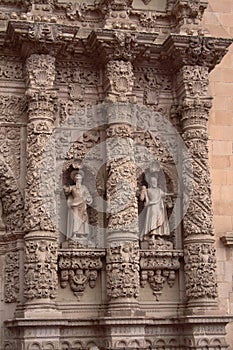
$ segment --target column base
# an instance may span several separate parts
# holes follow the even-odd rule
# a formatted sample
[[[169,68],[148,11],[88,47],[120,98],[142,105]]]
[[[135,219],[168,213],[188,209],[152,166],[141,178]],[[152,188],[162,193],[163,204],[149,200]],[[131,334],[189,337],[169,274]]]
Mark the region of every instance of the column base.
[[[42,300],[30,301],[27,302],[23,305],[18,305],[15,312],[15,317],[16,319],[21,318],[25,319],[29,318],[31,319],[35,318],[36,319],[41,318],[50,319],[59,318],[62,316],[62,312],[58,310],[57,311],[57,306],[49,300],[47,299],[40,299]]]
[[[201,299],[197,299],[189,300],[186,305],[185,311],[185,315],[209,315],[218,314],[218,305],[217,300],[213,300],[206,298],[199,298]]]

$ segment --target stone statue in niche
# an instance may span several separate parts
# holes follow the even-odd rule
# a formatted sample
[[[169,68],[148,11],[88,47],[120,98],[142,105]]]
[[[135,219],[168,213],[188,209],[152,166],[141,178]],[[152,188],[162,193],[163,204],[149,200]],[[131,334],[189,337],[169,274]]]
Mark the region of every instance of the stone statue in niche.
[[[78,241],[81,245],[86,246],[88,242],[89,229],[87,209],[87,205],[90,205],[92,202],[92,198],[86,186],[82,184],[84,176],[84,172],[81,170],[72,171],[70,176],[75,184],[68,186],[64,186],[64,191],[66,195],[67,199],[68,210],[67,229],[67,237]]]
[[[143,186],[140,192],[140,200],[145,202],[145,208],[146,210],[145,219],[140,235],[140,240],[153,240],[157,238],[165,238],[170,236],[170,232],[167,213],[164,201],[166,195],[171,195],[174,193],[168,193],[159,188],[157,178],[159,174],[155,172],[153,173],[149,173],[146,179],[149,187]]]

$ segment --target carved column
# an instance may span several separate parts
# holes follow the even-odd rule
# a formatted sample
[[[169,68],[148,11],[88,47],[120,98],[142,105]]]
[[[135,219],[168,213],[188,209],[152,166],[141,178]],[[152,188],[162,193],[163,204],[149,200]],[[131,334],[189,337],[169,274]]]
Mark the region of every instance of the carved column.
[[[109,300],[111,310],[120,310],[121,314],[128,308],[135,308],[137,304],[136,299],[139,293],[139,255],[138,232],[138,216],[136,192],[137,188],[136,167],[134,156],[133,141],[132,135],[133,131],[133,105],[128,102],[134,101],[132,90],[134,82],[134,78],[132,66],[130,62],[117,60],[108,62],[105,73],[106,102],[110,102],[106,106],[107,111],[108,125],[106,132],[107,136],[107,163],[108,177],[107,181],[108,221],[107,252],[107,293]]]
[[[193,192],[184,194],[184,200],[189,200],[188,209],[183,221],[184,229],[184,250],[186,293],[188,305],[193,311],[200,308],[205,309],[214,306],[217,295],[216,270],[216,264],[212,221],[213,219],[211,198],[210,179],[208,160],[208,138],[207,127],[209,112],[211,105],[211,99],[208,95],[208,68],[201,66],[192,66],[184,65],[177,74],[178,90],[182,101],[181,108],[182,136],[189,151],[192,163],[192,169],[186,169],[186,164],[184,161],[184,167],[185,181],[189,181],[188,188]]]
[[[54,183],[54,154],[52,137],[54,118],[54,101],[56,97],[56,93],[54,89],[55,71],[55,58],[49,55],[39,54],[33,54],[26,60],[27,84],[27,90],[29,118],[27,132],[27,179],[25,197],[26,206],[25,229],[27,233],[25,236],[25,269],[24,294],[26,302],[26,308],[36,311],[53,308],[58,284],[57,277],[57,251],[58,247],[57,236],[53,222],[54,208],[54,192],[55,188]]]

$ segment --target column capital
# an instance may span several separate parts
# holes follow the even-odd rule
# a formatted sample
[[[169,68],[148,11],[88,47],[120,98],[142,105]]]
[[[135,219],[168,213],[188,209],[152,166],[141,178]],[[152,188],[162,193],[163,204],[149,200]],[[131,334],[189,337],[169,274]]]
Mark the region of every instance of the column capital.
[[[232,39],[214,38],[215,37],[205,36],[184,35],[176,34],[171,34],[163,44],[162,49],[161,58],[167,66],[171,67],[175,70],[178,70],[185,65],[190,66],[200,66],[207,67],[210,72],[222,59],[226,53],[228,48],[232,42]]]

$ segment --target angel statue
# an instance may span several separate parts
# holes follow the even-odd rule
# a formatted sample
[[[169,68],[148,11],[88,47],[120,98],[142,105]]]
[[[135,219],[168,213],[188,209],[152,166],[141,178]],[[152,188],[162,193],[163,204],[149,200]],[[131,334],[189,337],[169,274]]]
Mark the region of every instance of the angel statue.
[[[89,233],[89,229],[87,209],[87,203],[89,206],[92,202],[92,198],[86,186],[82,184],[84,176],[84,172],[81,170],[73,170],[70,176],[73,181],[76,184],[68,186],[64,186],[64,191],[66,195],[67,199],[67,204],[69,209],[68,213],[67,228],[67,237],[77,240],[81,245],[86,245]]]

